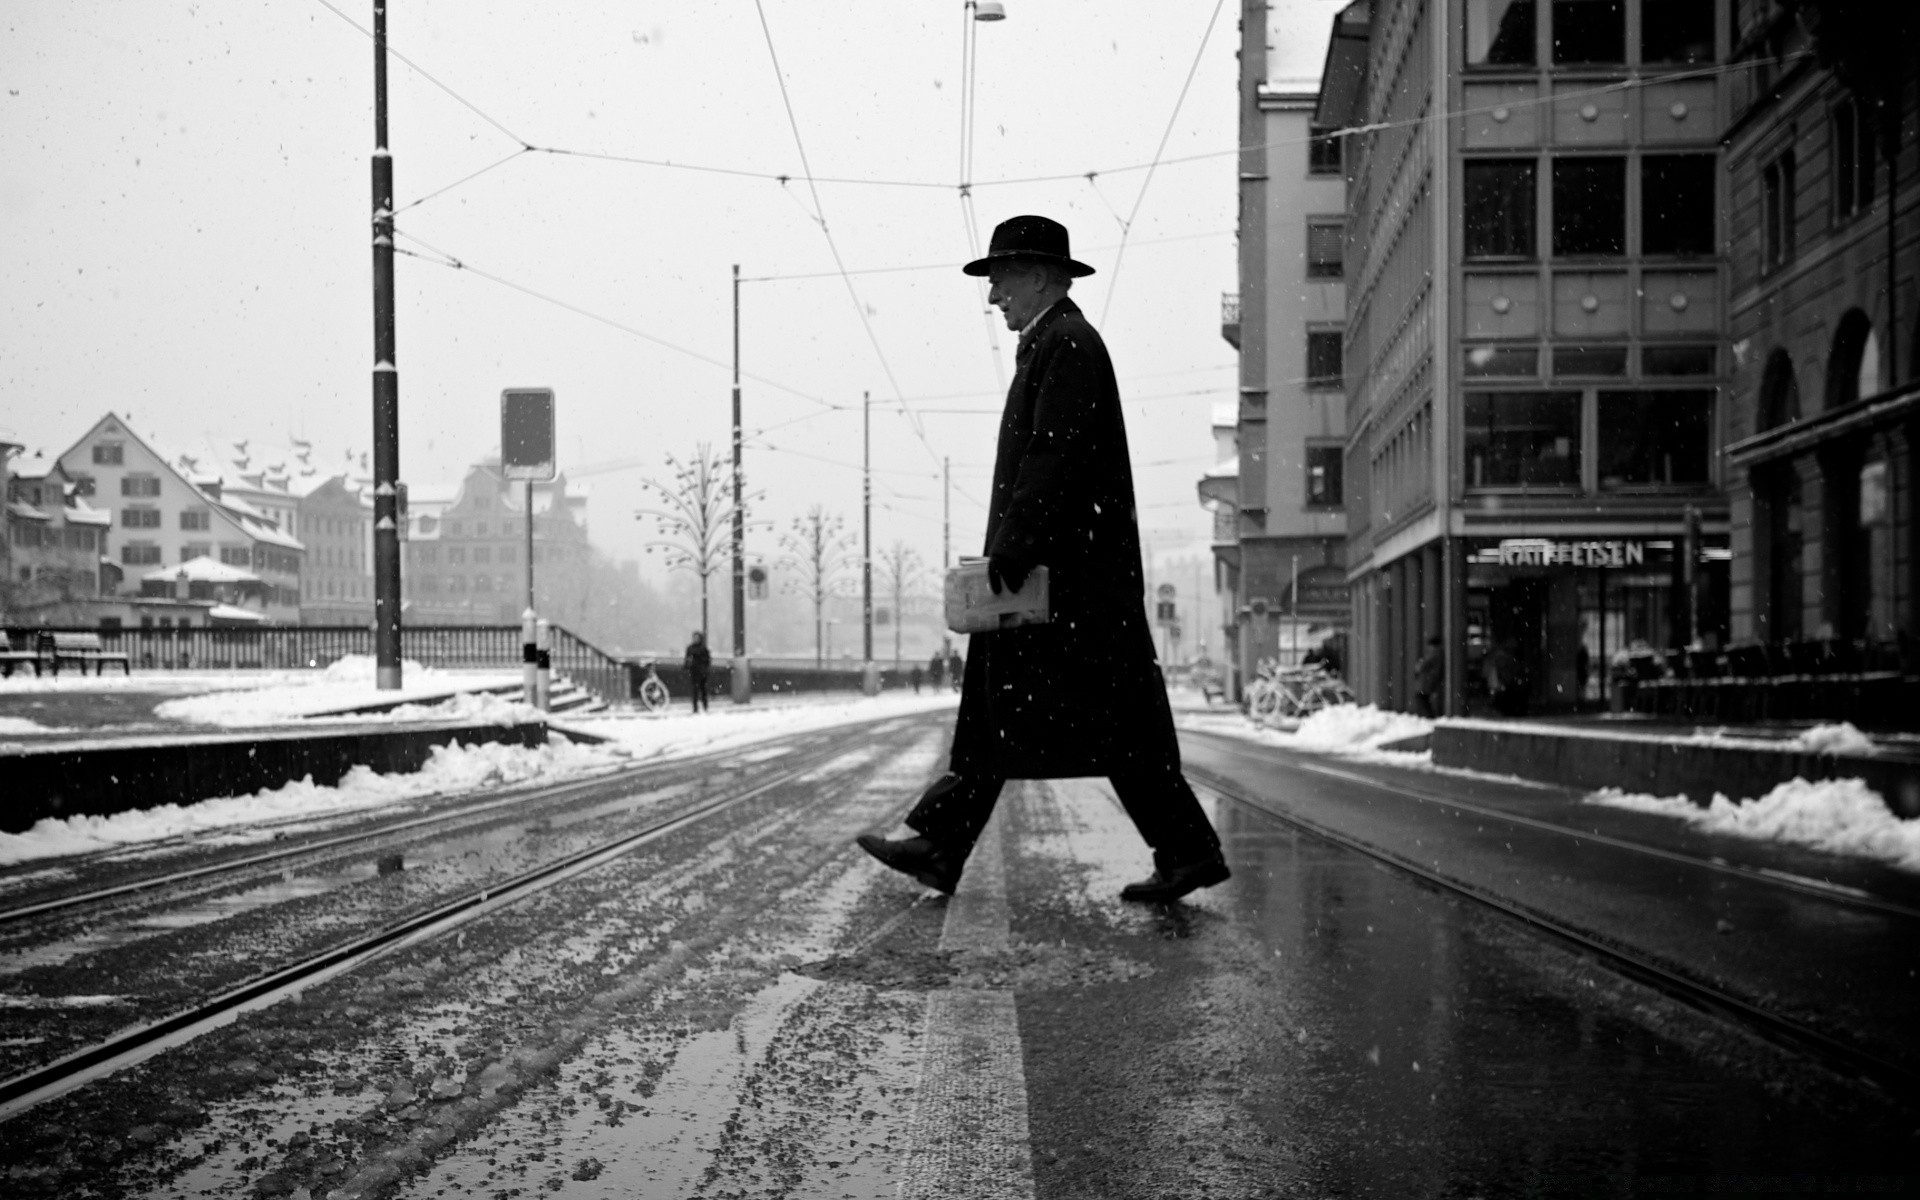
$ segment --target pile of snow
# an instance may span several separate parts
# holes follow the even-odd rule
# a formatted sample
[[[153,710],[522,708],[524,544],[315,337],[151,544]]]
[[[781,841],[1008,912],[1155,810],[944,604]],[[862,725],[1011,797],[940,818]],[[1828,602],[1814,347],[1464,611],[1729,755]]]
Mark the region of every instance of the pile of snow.
[[[1175,711],[1175,725],[1180,728],[1223,735],[1259,744],[1409,766],[1430,765],[1431,753],[1383,750],[1385,744],[1430,733],[1434,722],[1410,714],[1350,703],[1331,706],[1304,718],[1294,730],[1273,729],[1234,709],[1209,712],[1191,709]]]
[[[1901,819],[1892,812],[1881,797],[1858,778],[1814,781],[1797,778],[1779,785],[1758,799],[1735,802],[1719,793],[1705,809],[1682,797],[1660,797],[1605,788],[1585,798],[1587,803],[1675,817],[1708,832],[1794,844],[1836,854],[1868,858],[1920,873],[1920,819]]]
[[[45,734],[63,731],[63,727],[42,725],[30,719],[17,717],[0,716],[0,736]]]
[[[1875,742],[1850,722],[1841,722],[1837,724],[1819,724],[1803,732],[1787,743],[1795,749],[1815,753],[1840,754],[1869,754],[1875,751]]]
[[[595,773],[626,763],[627,755],[609,747],[581,745],[556,735],[546,746],[531,747],[492,744],[437,746],[423,769],[411,774],[377,774],[363,766],[352,769],[335,787],[318,786],[309,778],[247,796],[210,799],[183,806],[174,804],[110,815],[43,819],[24,833],[0,833],[0,864],[95,852],[106,849],[245,827],[251,836],[237,840],[265,840],[273,835],[272,823],[396,806],[427,795]]]
[[[1389,742],[1430,734],[1433,728],[1432,721],[1407,713],[1380,709],[1374,705],[1340,704],[1323,709],[1306,717],[1292,735],[1294,742],[1301,747],[1334,751],[1350,748],[1373,748]]]
[[[292,722],[358,705],[401,701],[400,709],[362,716],[355,720],[409,720],[449,718],[467,715],[459,706],[467,705],[490,721],[503,712],[491,702],[512,703],[497,696],[484,698],[472,690],[518,683],[518,672],[453,672],[403,664],[403,688],[385,691],[375,689],[370,657],[352,655],[319,672],[313,672],[297,680],[254,689],[221,691],[164,701],[152,710],[159,718],[195,724],[240,727]],[[425,705],[437,706],[430,712],[419,711]]]

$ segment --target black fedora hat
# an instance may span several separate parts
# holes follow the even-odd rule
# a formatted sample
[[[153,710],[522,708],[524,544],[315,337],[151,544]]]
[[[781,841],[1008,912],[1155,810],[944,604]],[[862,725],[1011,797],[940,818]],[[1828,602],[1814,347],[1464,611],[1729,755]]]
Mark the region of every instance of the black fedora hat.
[[[1068,231],[1064,225],[1043,216],[1021,215],[1002,222],[993,231],[987,256],[968,263],[963,267],[964,273],[971,276],[987,276],[995,264],[1012,260],[1046,261],[1061,264],[1076,278],[1094,274],[1094,268],[1071,258]]]

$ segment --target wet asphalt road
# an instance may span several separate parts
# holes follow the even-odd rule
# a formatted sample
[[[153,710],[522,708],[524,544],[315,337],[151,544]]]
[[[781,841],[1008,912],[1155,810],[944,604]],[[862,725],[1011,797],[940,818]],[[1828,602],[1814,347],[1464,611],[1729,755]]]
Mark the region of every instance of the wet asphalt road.
[[[1475,903],[1450,896],[1205,788],[1236,876],[1174,907],[1122,905],[1115,894],[1148,860],[1102,780],[1014,784],[954,900],[939,898],[864,858],[847,840],[863,828],[889,828],[943,760],[944,724],[935,717],[847,735],[840,757],[748,807],[464,929],[459,939],[401,952],[0,1127],[0,1191],[17,1195],[938,1197],[1888,1195],[1920,1192],[1920,1117],[1881,1094],[1623,978]],[[1698,968],[1762,982],[1776,957],[1800,1007],[1820,1002],[1808,979],[1827,974],[1843,1026],[1867,1038],[1912,957],[1912,929],[1887,913],[1834,920],[1812,898],[1661,890],[1657,871],[1601,888],[1611,857],[1532,861],[1465,825],[1262,748],[1233,768],[1272,801],[1349,814],[1378,839],[1404,838],[1456,868],[1641,931],[1656,948],[1714,947]],[[1793,914],[1776,939],[1751,925],[1737,947],[1692,911],[1704,899]],[[1489,804],[1533,802],[1477,783],[1468,790]],[[1455,826],[1461,840],[1435,842],[1426,822]]]

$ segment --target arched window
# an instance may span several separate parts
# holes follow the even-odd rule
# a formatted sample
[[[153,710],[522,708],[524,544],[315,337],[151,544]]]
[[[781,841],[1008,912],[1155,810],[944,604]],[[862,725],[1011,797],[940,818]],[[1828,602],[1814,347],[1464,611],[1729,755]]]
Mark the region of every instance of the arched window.
[[[1846,406],[1881,391],[1880,354],[1872,321],[1858,308],[1848,311],[1841,319],[1833,340],[1828,363],[1824,408],[1829,411]]]
[[[1762,381],[1756,417],[1756,433],[1799,420],[1801,415],[1798,382],[1791,360],[1786,350],[1777,348],[1768,359]]]

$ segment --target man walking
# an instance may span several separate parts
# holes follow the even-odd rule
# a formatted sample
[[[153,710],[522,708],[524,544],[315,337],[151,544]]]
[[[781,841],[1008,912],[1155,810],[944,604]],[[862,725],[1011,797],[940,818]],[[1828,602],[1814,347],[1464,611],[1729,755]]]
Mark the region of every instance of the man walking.
[[[711,655],[702,632],[694,631],[685,652],[684,667],[689,677],[692,708],[695,713],[705,710],[710,711],[708,696],[708,681],[711,664]]]
[[[1117,386],[1103,341],[1067,294],[1072,280],[1094,270],[1072,259],[1066,227],[1046,218],[1021,215],[996,227],[987,257],[965,265],[965,273],[991,279],[990,301],[1020,335],[1016,370],[1001,421],[986,538],[990,584],[1017,592],[1037,565],[1049,568],[1051,615],[1048,623],[975,634],[972,639],[948,774],[926,792],[905,821],[919,836],[894,841],[864,834],[859,844],[883,863],[949,894],[1007,779],[1104,775],[1153,853],[1154,873],[1122,890],[1123,900],[1170,901],[1229,878],[1218,838],[1184,777],[1165,689],[1142,603],[1143,579],[1128,449]]]

